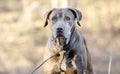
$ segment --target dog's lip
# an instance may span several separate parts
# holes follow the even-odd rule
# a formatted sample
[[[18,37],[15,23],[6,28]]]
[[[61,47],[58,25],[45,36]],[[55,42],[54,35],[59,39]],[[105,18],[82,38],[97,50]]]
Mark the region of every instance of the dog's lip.
[[[57,37],[63,37],[65,36],[61,33],[57,34]]]
[[[62,34],[64,32],[62,31],[57,31],[57,34]]]
[[[59,34],[59,36],[58,34],[56,38],[63,37],[65,37],[61,34]]]
[[[57,37],[64,37],[63,32],[57,32]]]

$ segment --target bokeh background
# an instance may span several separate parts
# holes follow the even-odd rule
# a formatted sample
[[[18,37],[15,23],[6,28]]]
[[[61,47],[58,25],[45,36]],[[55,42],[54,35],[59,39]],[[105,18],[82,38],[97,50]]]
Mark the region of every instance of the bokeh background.
[[[108,68],[110,60],[111,58],[111,74],[120,74],[120,0],[0,0],[0,74],[30,74],[31,71],[43,61],[43,55],[45,47],[45,45],[49,36],[51,32],[49,28],[49,26],[45,28],[43,28],[44,22],[44,16],[47,11],[53,8],[66,7],[74,7],[78,9],[82,12],[83,17],[81,21],[81,27],[76,26],[80,32],[85,36],[89,50],[91,54],[92,58],[93,67],[96,74],[108,74]],[[42,68],[41,68],[34,73],[36,74],[44,74]]]

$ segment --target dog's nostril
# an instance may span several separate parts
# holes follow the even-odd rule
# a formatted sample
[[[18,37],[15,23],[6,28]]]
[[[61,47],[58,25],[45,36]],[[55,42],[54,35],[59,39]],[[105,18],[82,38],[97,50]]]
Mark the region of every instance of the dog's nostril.
[[[64,29],[62,28],[57,28],[57,31],[62,31]]]

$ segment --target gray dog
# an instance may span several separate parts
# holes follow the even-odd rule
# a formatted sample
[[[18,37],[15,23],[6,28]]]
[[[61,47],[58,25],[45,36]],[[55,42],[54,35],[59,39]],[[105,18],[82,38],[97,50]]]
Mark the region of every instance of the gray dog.
[[[79,21],[81,20],[82,16],[81,12],[79,10],[72,8],[63,8],[57,9],[57,8],[49,11],[46,16],[46,19],[44,27],[48,25],[48,21],[49,22],[52,33],[48,40],[46,49],[44,55],[44,60],[45,60],[54,54],[60,49],[64,51],[59,52],[54,58],[52,58],[44,64],[44,70],[45,74],[63,74],[63,72],[61,72],[61,69],[64,70],[65,74],[93,74],[93,71],[91,62],[91,58],[88,50],[86,44],[85,40],[81,33],[79,33],[79,32],[75,26],[75,19],[77,23],[80,27],[80,25]],[[61,61],[63,56],[64,57],[65,57],[62,62]],[[66,53],[66,54],[63,53],[67,52]],[[61,63],[61,66],[60,64]]]

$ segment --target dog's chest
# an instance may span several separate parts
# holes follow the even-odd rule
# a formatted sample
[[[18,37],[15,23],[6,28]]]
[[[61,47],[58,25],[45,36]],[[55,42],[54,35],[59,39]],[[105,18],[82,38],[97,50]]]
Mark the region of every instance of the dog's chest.
[[[72,59],[71,62],[69,64],[65,64],[67,63],[67,59],[66,61],[65,57],[61,63],[61,69],[67,71],[65,70],[72,69],[76,69],[76,67],[74,61]],[[68,65],[73,65],[70,67],[68,67]]]
[[[59,64],[59,68],[60,68],[65,71],[68,73],[66,74],[73,74],[75,73],[72,73],[76,71],[76,67],[74,62],[71,58],[71,63],[67,64],[65,63],[69,60],[67,59],[66,58],[64,54],[65,54],[64,50],[63,52],[61,52],[58,54],[60,55],[55,58],[56,59],[56,63]],[[68,65],[71,64],[73,65],[70,67],[66,66]]]

